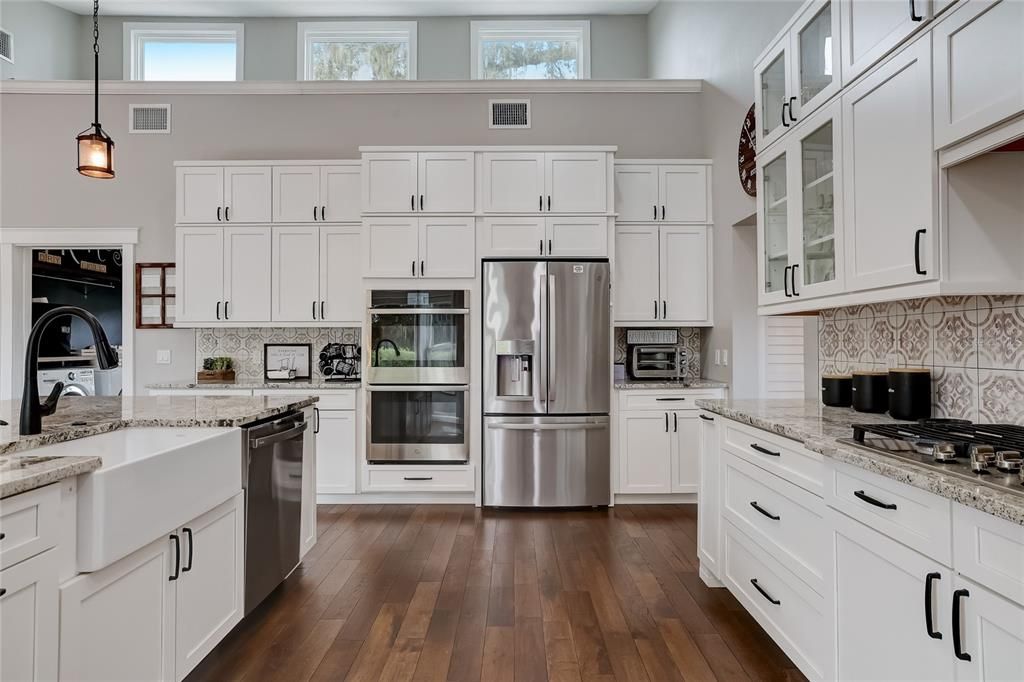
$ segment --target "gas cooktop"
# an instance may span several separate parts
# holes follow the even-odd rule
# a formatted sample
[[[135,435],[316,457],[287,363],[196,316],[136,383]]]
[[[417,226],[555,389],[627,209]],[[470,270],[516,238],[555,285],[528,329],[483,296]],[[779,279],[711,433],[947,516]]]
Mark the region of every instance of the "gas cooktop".
[[[932,466],[948,474],[1024,495],[1024,472],[1022,456],[1024,449],[1024,426],[999,424],[975,424],[966,420],[944,419],[928,419],[913,423],[873,424],[853,424],[853,439],[839,439],[843,442],[858,445],[874,451]]]

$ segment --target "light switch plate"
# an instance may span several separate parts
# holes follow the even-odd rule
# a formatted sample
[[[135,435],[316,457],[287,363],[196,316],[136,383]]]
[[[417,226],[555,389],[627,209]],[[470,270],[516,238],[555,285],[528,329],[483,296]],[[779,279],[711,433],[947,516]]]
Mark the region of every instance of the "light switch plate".
[[[721,350],[716,348],[715,353],[715,359],[714,361],[715,365],[721,365]]]
[[[156,355],[156,363],[164,365],[171,364],[171,350],[167,349],[163,349],[161,350],[157,350]]]
[[[722,363],[724,366],[728,366],[729,362],[729,350],[727,349],[723,349],[722,352]]]

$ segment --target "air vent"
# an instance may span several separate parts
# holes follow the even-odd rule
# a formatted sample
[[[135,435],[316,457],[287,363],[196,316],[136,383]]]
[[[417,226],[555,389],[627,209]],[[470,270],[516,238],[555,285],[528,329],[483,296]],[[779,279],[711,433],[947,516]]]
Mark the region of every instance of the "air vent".
[[[0,59],[13,64],[13,35],[1,27],[0,28]]]
[[[129,104],[129,132],[143,134],[170,134],[170,104],[137,105]]]
[[[530,105],[530,100],[489,100],[489,128],[505,129],[510,128],[531,128]]]

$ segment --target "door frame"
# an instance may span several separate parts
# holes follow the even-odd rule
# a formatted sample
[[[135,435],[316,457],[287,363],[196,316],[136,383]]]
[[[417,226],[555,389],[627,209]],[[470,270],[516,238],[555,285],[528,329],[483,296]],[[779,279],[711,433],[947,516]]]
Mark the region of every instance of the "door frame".
[[[21,360],[24,356],[28,332],[31,327],[31,312],[30,297],[22,295],[31,291],[31,250],[36,249],[94,249],[101,248],[120,249],[122,254],[122,391],[125,396],[134,395],[134,353],[135,247],[138,242],[139,227],[103,227],[88,229],[69,227],[5,227],[0,233],[0,399],[19,400],[23,381]]]

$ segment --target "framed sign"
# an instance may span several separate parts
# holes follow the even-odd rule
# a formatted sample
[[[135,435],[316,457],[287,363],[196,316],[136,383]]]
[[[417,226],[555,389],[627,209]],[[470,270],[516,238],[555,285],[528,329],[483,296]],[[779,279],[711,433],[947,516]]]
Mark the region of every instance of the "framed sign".
[[[309,380],[311,376],[311,344],[264,344],[264,374],[266,380]]]

